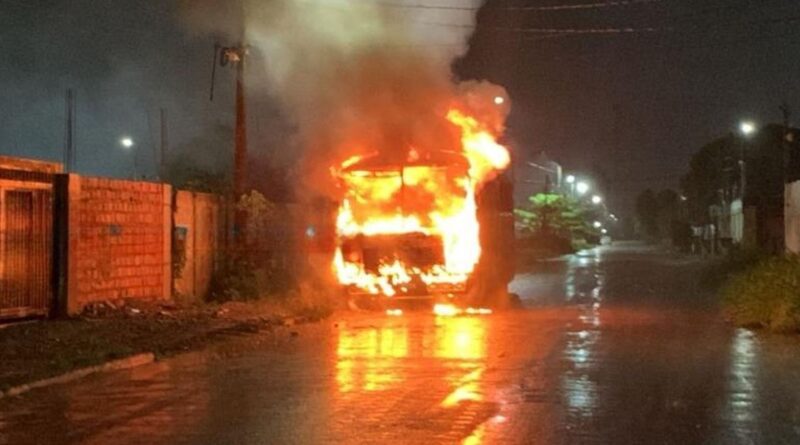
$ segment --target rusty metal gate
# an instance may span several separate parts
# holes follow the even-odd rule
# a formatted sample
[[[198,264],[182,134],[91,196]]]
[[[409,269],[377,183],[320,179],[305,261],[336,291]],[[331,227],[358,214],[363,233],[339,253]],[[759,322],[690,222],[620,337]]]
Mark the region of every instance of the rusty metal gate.
[[[52,280],[53,268],[53,175],[40,173],[3,170],[0,173],[0,319],[17,318],[49,314],[53,298]]]

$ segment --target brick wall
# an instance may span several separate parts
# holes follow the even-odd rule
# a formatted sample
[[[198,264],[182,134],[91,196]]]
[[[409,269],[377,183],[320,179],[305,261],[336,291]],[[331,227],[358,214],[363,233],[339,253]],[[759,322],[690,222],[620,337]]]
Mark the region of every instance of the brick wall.
[[[68,312],[74,313],[90,302],[128,298],[145,299],[162,299],[171,297],[171,254],[170,249],[171,207],[171,191],[169,185],[70,175],[69,186],[69,229]]]

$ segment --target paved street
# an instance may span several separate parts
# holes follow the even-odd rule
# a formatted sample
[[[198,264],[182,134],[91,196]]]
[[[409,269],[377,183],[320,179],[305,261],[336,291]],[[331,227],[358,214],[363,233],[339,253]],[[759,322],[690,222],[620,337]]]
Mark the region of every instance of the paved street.
[[[344,313],[320,324],[298,328],[299,336],[281,335],[242,350],[190,355],[125,372],[88,378],[76,383],[37,390],[20,397],[0,400],[0,444],[52,443],[235,444],[332,443],[353,444],[524,443],[671,444],[781,444],[800,443],[800,338],[769,337],[731,328],[722,323],[711,297],[696,289],[698,260],[673,256],[629,243],[539,264],[521,274],[512,286],[527,306],[522,310],[483,316],[436,318],[424,312],[397,317]]]

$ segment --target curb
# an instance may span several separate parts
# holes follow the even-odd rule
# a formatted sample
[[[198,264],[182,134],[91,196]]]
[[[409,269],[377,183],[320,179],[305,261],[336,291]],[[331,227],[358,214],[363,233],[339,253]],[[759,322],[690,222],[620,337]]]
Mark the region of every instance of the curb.
[[[18,396],[31,390],[74,381],[93,374],[129,369],[155,362],[155,355],[152,353],[142,353],[125,358],[111,361],[105,363],[68,372],[62,375],[12,387],[4,391],[0,391],[0,399],[7,397]]]
[[[0,399],[21,395],[31,390],[74,381],[90,375],[106,372],[129,369],[152,363],[156,360],[155,354],[151,352],[138,354],[121,359],[109,361],[98,365],[77,369],[58,376],[15,386],[0,392]],[[257,332],[263,327],[271,328],[274,326],[291,327],[319,321],[328,317],[316,319],[312,317],[292,316],[285,316],[278,321],[270,320],[257,320],[233,322],[231,325],[206,332],[204,338],[210,339],[214,337],[230,333]],[[295,337],[295,331],[290,334]]]

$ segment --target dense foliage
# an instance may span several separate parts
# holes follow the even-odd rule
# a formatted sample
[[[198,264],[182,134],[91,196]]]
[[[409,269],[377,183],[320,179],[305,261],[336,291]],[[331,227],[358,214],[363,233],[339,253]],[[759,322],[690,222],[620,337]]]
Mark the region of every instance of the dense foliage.
[[[769,258],[761,261],[755,266],[736,275],[725,284],[722,291],[727,314],[737,325],[759,327],[779,332],[800,332],[800,257],[795,256]]]
[[[592,227],[592,222],[600,216],[592,207],[570,197],[553,193],[540,193],[529,197],[529,205],[524,208],[515,210],[518,224],[522,227],[523,244],[549,251],[555,254],[568,253],[578,248],[586,246],[588,242],[596,242],[599,238],[598,229]]]
[[[236,210],[245,214],[247,223],[241,240],[234,246],[226,250],[212,278],[210,297],[214,301],[249,300],[264,296],[281,294],[291,289],[295,278],[289,256],[293,249],[291,233],[291,219],[284,208],[268,200],[258,192],[253,191],[240,197]]]

